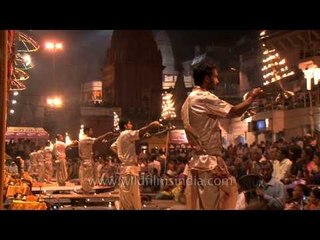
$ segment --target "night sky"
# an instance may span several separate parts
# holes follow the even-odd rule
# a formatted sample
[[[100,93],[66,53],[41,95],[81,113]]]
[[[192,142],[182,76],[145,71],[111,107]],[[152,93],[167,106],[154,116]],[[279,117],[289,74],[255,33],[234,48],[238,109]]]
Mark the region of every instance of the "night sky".
[[[238,40],[245,36],[250,36],[254,38],[258,36],[258,31],[250,30],[210,30],[212,31],[204,30],[169,30],[168,33],[172,41],[172,45],[174,53],[177,59],[179,59],[183,61],[189,59],[193,56],[194,48],[195,44],[203,47],[207,45],[229,46],[233,46]]]
[[[44,95],[52,88],[53,74],[53,55],[44,48],[46,41],[62,41],[65,49],[61,52],[56,53],[55,58],[56,62],[55,73],[55,78],[60,81],[60,88],[63,94],[68,94],[70,98],[79,98],[80,86],[81,82],[101,79],[101,70],[105,63],[106,51],[110,44],[113,30],[33,30],[31,31],[24,31],[40,44],[40,50],[31,54],[35,67],[27,72],[31,78],[26,82],[27,90],[22,94],[31,96]],[[230,30],[226,31],[218,30],[207,31],[195,30],[170,30],[167,31],[172,43],[173,52],[177,61],[183,61],[191,59],[194,53],[194,45],[201,45],[203,50],[205,45],[231,46],[242,37],[248,35],[253,37],[257,37],[257,31],[248,31]]]
[[[86,81],[101,80],[101,71],[105,63],[106,55],[106,51],[110,44],[113,30],[31,30],[33,31],[22,31],[31,37],[40,45],[40,49],[36,52],[30,54],[35,67],[27,71],[31,78],[23,83],[28,87],[24,92],[23,90],[17,98],[18,104],[14,107],[17,112],[21,114],[26,106],[30,106],[34,108],[42,107],[46,98],[51,95],[55,88],[53,82],[55,80],[59,92],[64,98],[63,100],[66,104],[65,111],[71,111],[79,108],[81,84]],[[247,31],[231,30],[227,31],[215,30],[210,31],[192,30],[169,30],[167,32],[171,40],[173,52],[176,62],[186,61],[193,58],[195,45],[199,45],[203,53],[205,45],[234,46],[237,41],[245,36],[257,37],[257,31]],[[53,41],[62,42],[64,46],[63,51],[55,53],[55,69],[53,62],[53,54],[47,51],[44,46],[46,41]],[[19,115],[14,118],[19,120]]]
[[[34,30],[25,32],[33,37],[41,46],[40,50],[32,55],[34,63],[37,66],[31,70],[31,74],[34,79],[33,82],[37,84],[28,83],[30,92],[37,91],[39,85],[50,85],[50,77],[52,74],[52,53],[47,52],[44,48],[45,41],[51,40],[62,41],[64,45],[64,50],[60,53],[56,53],[56,74],[63,77],[63,73],[66,68],[74,68],[79,71],[79,68],[86,68],[78,81],[88,81],[95,80],[100,78],[100,72],[105,62],[106,51],[109,46],[113,30]],[[172,43],[173,52],[177,61],[184,61],[193,57],[195,45],[205,46],[211,44],[222,46],[231,46],[242,37],[248,35],[253,37],[257,36],[257,31],[223,30],[202,31],[200,30],[169,30],[168,33]]]

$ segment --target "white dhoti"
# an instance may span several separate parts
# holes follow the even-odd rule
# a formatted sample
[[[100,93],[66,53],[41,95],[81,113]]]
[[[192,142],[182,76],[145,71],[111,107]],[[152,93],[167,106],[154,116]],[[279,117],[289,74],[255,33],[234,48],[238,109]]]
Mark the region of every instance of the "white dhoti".
[[[79,170],[79,177],[81,186],[83,191],[88,193],[93,191],[93,188],[95,184],[94,180],[94,176],[93,161],[90,159],[85,159],[87,160],[82,160],[81,163]]]
[[[124,166],[122,167],[121,168],[121,172],[119,185],[120,205],[120,209],[123,210],[141,210],[142,206],[141,205],[141,199],[139,185],[139,175],[138,171],[139,171],[138,167],[134,166]]]
[[[46,160],[45,163],[45,179],[49,182],[51,182],[53,174],[53,164],[51,158],[50,160]]]
[[[38,181],[40,182],[44,182],[45,176],[45,163],[42,161],[38,163]]]
[[[67,176],[66,161],[65,159],[58,159],[60,160],[56,161],[56,179],[59,186],[65,186],[65,181],[67,180]]]
[[[220,210],[235,209],[238,194],[236,180],[228,172],[227,167],[224,161],[220,156],[199,155],[193,157],[190,162],[189,165],[187,184],[185,192],[188,209],[195,210],[199,209],[208,210]]]

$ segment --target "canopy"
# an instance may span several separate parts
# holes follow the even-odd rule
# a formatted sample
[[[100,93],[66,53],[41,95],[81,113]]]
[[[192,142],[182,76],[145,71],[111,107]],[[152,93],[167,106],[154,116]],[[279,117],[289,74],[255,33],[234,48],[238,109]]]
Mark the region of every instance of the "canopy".
[[[6,139],[17,139],[21,138],[30,139],[47,139],[49,138],[49,134],[43,128],[25,127],[8,127],[7,130],[6,135]]]

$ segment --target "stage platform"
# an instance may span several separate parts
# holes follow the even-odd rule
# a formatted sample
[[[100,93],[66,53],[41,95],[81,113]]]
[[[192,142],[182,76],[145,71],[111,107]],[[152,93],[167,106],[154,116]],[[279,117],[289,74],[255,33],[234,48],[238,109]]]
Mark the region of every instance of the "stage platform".
[[[92,193],[88,194],[82,193],[81,186],[67,181],[66,186],[58,186],[57,183],[45,184],[42,186],[35,186],[31,188],[34,195],[38,196],[40,201],[46,202],[50,209],[57,210],[115,210],[115,201],[119,200],[119,191],[117,188],[110,186],[95,186]],[[157,193],[141,192],[141,197],[143,210],[185,210],[186,206],[173,200],[159,200],[155,199]]]
[[[36,193],[43,192],[47,192],[64,191],[62,192],[72,191],[77,192],[81,190],[81,185],[68,185],[64,186],[52,185],[48,185],[46,186],[36,187],[32,187],[32,192]],[[111,191],[115,189],[115,187],[109,186],[95,186],[93,189],[95,193],[102,192],[106,192]]]
[[[186,205],[181,204],[176,202],[173,200],[153,200],[149,203],[145,204],[142,205],[142,210],[187,210]],[[60,210],[116,210],[114,203],[109,204],[109,203],[104,206],[103,205],[97,206],[91,206],[86,204],[81,206],[76,206],[66,205],[59,209]]]
[[[102,193],[96,194],[98,193],[90,194],[80,194],[72,192],[68,194],[44,194],[46,195],[40,194],[38,196],[45,200],[48,199],[85,199],[89,202],[92,199],[101,199],[102,203],[104,201],[115,200],[119,198],[119,194],[118,191],[114,191],[116,192]]]

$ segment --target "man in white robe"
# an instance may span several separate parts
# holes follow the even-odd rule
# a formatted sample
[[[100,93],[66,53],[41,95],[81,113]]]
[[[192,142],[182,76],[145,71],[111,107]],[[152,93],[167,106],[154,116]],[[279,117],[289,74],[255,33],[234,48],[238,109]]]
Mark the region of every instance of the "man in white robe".
[[[119,120],[119,127],[121,131],[120,135],[114,143],[112,144],[111,149],[117,154],[120,161],[122,162],[120,170],[120,192],[119,190],[120,198],[120,204],[119,209],[124,210],[141,210],[141,201],[139,185],[139,168],[136,154],[135,141],[139,140],[143,136],[147,133],[150,129],[159,127],[161,125],[157,120],[144,127],[139,130],[132,130],[133,126],[130,120],[126,119]]]
[[[112,136],[115,135],[111,132],[106,133],[96,138],[91,137],[93,136],[93,131],[91,127],[85,126],[83,130],[85,132],[84,133],[81,139],[79,139],[79,153],[81,165],[80,164],[79,173],[80,183],[82,187],[83,192],[86,193],[92,193],[94,185],[99,183],[95,182],[94,176],[94,172],[93,149],[93,144],[97,141],[102,140],[103,138]]]
[[[44,149],[45,167],[45,178],[46,182],[50,183],[52,181],[53,173],[53,158],[52,153],[53,145],[52,147],[49,141],[46,143],[46,147]]]
[[[222,155],[222,149],[221,132],[219,124],[219,118],[224,117],[234,117],[241,116],[248,108],[253,101],[262,91],[259,87],[250,92],[246,100],[239,104],[234,106],[220,99],[210,92],[219,82],[217,68],[211,64],[204,57],[194,68],[193,76],[195,84],[194,88],[187,98],[182,107],[181,115],[187,135],[189,141],[195,150],[188,166],[188,175],[186,192],[187,205],[189,209],[203,209],[207,210],[230,209],[235,209],[235,206],[238,193],[235,178],[230,175]]]
[[[65,144],[63,135],[59,134],[57,134],[56,137],[56,141],[53,147],[53,150],[52,150],[54,158],[54,165],[56,172],[56,180],[59,186],[65,186],[66,184],[67,176],[68,178],[66,163],[66,144]]]

